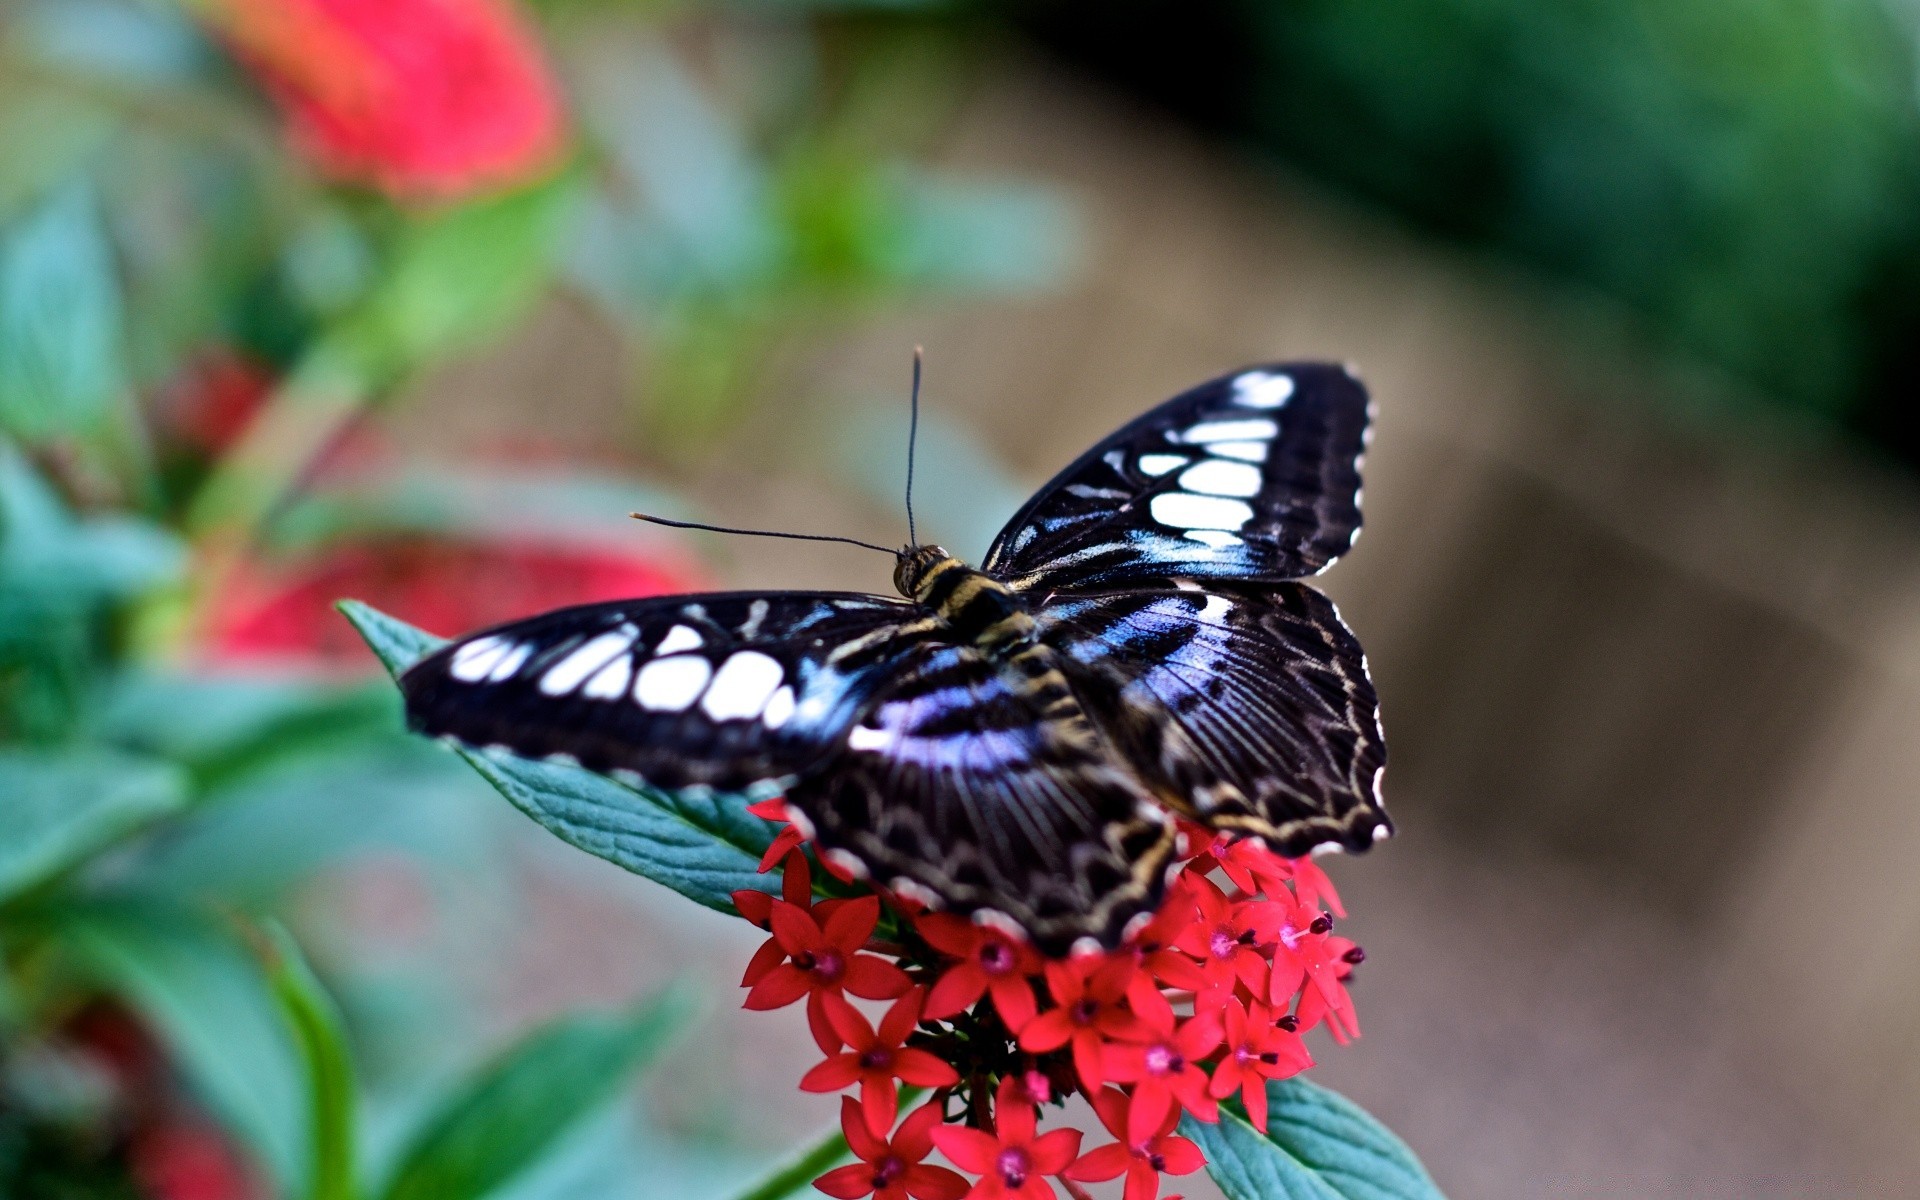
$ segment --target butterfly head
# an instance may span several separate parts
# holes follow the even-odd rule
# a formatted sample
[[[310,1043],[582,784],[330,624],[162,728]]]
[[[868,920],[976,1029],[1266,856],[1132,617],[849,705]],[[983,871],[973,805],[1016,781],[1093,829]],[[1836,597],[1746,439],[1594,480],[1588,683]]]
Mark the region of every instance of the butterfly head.
[[[898,553],[893,583],[902,596],[908,599],[924,602],[924,596],[937,576],[950,569],[964,566],[941,546],[924,544],[907,546]]]

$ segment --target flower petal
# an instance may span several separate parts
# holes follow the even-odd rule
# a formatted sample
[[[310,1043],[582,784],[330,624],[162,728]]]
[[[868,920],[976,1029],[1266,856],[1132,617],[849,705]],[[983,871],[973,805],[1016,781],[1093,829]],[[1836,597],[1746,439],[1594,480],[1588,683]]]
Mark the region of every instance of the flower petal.
[[[935,984],[928,996],[923,1014],[924,1019],[934,1020],[943,1019],[957,1015],[972,1007],[986,991],[988,981],[985,972],[975,964],[963,962],[950,966]]]
[[[851,1097],[843,1097],[841,1108],[841,1128],[850,1148],[856,1156],[870,1163],[889,1152],[889,1146],[883,1134],[872,1130],[864,1119],[859,1106]]]
[[[912,1047],[907,1047],[896,1051],[892,1070],[894,1075],[908,1084],[921,1087],[943,1087],[958,1083],[959,1076],[953,1067],[930,1052]]]
[[[1031,985],[1026,978],[1008,975],[996,978],[992,981],[991,988],[995,1008],[1008,1028],[1017,1035],[1036,1014],[1037,1004]]]
[[[1132,1155],[1125,1146],[1119,1143],[1110,1143],[1088,1152],[1066,1168],[1062,1173],[1066,1178],[1082,1182],[1101,1182],[1118,1177],[1126,1171],[1132,1159]]]
[[[1065,1170],[1078,1155],[1083,1135],[1082,1131],[1074,1129],[1055,1129],[1033,1140],[1029,1147],[1034,1173],[1044,1175],[1056,1175]]]
[[[780,1008],[790,1004],[809,993],[813,979],[790,963],[782,962],[753,986],[743,1005],[746,1009],[760,1011]]]
[[[902,1178],[905,1190],[917,1200],[962,1200],[971,1186],[962,1176],[944,1167],[928,1165],[917,1165],[908,1168]]]
[[[861,1078],[857,1054],[842,1053],[831,1056],[808,1071],[803,1075],[798,1085],[801,1090],[812,1092],[835,1092],[850,1086]]]
[[[899,997],[913,986],[909,977],[894,964],[871,954],[860,954],[852,957],[848,962],[843,984],[845,990],[866,999],[891,999]]]
[[[823,925],[823,937],[826,942],[849,954],[863,947],[877,925],[881,910],[879,896],[868,895],[852,900],[836,909]]]
[[[863,1163],[844,1166],[828,1172],[815,1180],[813,1186],[819,1191],[838,1200],[857,1200],[868,1195],[873,1191],[872,1182],[875,1174],[872,1166]]]
[[[991,1171],[1001,1148],[999,1143],[993,1136],[972,1128],[950,1125],[939,1125],[930,1131],[935,1144],[946,1157],[962,1169],[975,1174],[985,1174]]]

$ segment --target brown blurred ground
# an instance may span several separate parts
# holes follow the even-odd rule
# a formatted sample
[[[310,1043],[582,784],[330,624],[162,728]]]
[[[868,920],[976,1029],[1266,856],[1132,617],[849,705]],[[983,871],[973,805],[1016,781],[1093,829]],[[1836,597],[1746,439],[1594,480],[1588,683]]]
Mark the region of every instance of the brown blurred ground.
[[[912,343],[929,347],[929,405],[975,429],[1026,483],[1036,483],[1099,435],[1188,383],[1254,359],[1313,357],[1353,362],[1380,400],[1378,435],[1367,468],[1367,536],[1326,582],[1371,652],[1394,751],[1387,792],[1403,835],[1364,861],[1334,865],[1369,957],[1359,988],[1366,1039],[1346,1051],[1323,1046],[1317,1079],[1347,1091],[1402,1132],[1457,1197],[1899,1195],[1920,1193],[1920,1020],[1920,736],[1920,526],[1913,488],[1801,428],[1734,429],[1708,404],[1684,418],[1654,402],[1668,388],[1709,396],[1718,385],[1641,359],[1608,312],[1410,238],[1303,186],[1191,140],[1117,99],[1028,63],[983,80],[947,136],[943,157],[971,169],[1005,169],[1063,184],[1082,207],[1089,231],[1085,269],[1066,289],[1025,303],[904,310],[837,341],[788,346],[757,416],[690,485],[709,518],[898,539],[899,515],[828,481],[813,452],[843,428],[839,396],[894,392]],[[525,1011],[619,993],[684,966],[726,991],[755,941],[748,931],[602,866],[543,856],[556,912],[535,916],[512,998]],[[609,334],[561,303],[511,346],[436,379],[406,417],[411,443],[444,454],[528,437],[604,463],[626,384]],[[833,1105],[789,1088],[813,1056],[796,1013],[743,1015],[723,1006],[705,1052],[729,1064],[710,1096],[767,1152],[827,1118]],[[886,589],[886,564],[864,553],[769,542],[726,545],[729,583]]]

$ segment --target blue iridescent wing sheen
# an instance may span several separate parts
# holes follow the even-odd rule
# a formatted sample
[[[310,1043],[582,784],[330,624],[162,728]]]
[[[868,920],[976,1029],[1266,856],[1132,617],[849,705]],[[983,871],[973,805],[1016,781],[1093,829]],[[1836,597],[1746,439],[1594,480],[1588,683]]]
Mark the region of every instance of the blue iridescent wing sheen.
[[[1107,589],[1180,576],[1199,579],[1286,580],[1320,573],[1351,546],[1360,528],[1360,466],[1369,434],[1370,408],[1365,388],[1341,365],[1279,362],[1215,378],[1156,407],[1098,444],[1043,487],[998,535],[983,567],[1026,594],[1043,597],[1055,591]]]
[[[903,894],[981,920],[1023,930],[1043,951],[1059,954],[1084,938],[1111,948],[1130,919],[1158,904],[1177,835],[1169,812],[1075,707],[1056,653],[1042,645],[1011,661],[993,659],[971,646],[923,644],[910,649],[889,668],[889,681],[845,740],[843,754],[790,788],[786,800],[808,820],[821,852]]]
[[[495,627],[453,642],[406,671],[400,682],[412,728],[478,748],[499,747],[524,757],[572,760],[590,769],[669,789],[703,785],[725,790],[780,787],[833,753],[900,653],[930,633],[933,623],[905,603],[856,593],[742,592],[660,597],[574,607]]]
[[[1075,691],[1134,771],[1209,828],[1260,837],[1281,853],[1294,857],[1328,843],[1358,852],[1392,831],[1379,793],[1387,752],[1365,654],[1329,599],[1305,583],[1226,584],[1181,582],[1097,594],[1060,596],[1040,612],[1041,636],[1068,658]]]

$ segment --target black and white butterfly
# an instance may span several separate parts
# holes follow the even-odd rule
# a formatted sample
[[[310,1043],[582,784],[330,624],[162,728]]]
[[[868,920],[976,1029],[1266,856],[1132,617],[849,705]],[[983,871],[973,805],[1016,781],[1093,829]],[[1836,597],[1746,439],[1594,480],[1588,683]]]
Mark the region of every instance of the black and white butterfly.
[[[781,792],[822,855],[903,895],[1020,931],[1051,953],[1087,940],[1109,947],[1160,898],[1176,848],[1176,814],[1295,856],[1324,845],[1362,851],[1391,830],[1379,796],[1386,752],[1364,654],[1331,602],[1299,579],[1324,571],[1359,534],[1360,469],[1371,419],[1365,389],[1341,366],[1291,362],[1219,377],[1158,406],[1101,442],[1043,487],[1001,532],[978,571],[931,545],[900,550],[894,580],[905,600],[850,593],[744,592],[662,597],[568,608],[462,638],[415,665],[402,679],[411,725],[426,733],[530,757],[555,758],[656,788]]]

